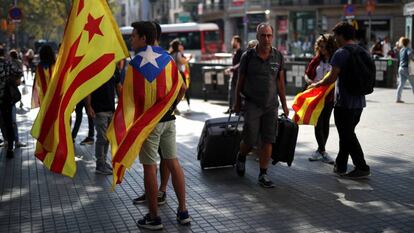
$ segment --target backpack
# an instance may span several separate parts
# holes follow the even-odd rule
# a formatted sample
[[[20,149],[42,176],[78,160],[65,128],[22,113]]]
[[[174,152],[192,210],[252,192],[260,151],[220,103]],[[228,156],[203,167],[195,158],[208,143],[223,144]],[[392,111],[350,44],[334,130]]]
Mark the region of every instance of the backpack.
[[[7,97],[8,92],[7,91],[8,81],[10,73],[10,64],[6,61],[4,59],[0,59],[0,104],[1,104],[6,101],[5,100]]]
[[[21,100],[21,94],[16,84],[15,83],[15,78],[11,77],[12,75],[16,75],[19,73],[13,69],[12,64],[4,60],[0,60],[0,104],[14,104]]]
[[[352,95],[366,95],[370,94],[374,91],[374,87],[376,78],[376,70],[375,63],[369,53],[363,48],[359,46],[353,47],[349,46],[342,47],[350,53],[347,66],[345,68],[345,73],[346,77],[344,80],[344,85],[347,91]]]

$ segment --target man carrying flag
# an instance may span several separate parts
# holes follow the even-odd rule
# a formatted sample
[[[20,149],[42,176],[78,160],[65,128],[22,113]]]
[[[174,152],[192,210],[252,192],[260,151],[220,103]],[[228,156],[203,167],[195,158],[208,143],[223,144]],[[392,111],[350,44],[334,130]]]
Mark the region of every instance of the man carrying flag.
[[[183,171],[176,156],[176,136],[174,111],[177,99],[181,99],[185,92],[185,85],[173,60],[162,48],[153,46],[156,36],[156,30],[154,24],[150,22],[135,22],[130,26],[134,27],[131,38],[131,44],[137,55],[132,60],[129,65],[123,86],[122,95],[107,133],[108,138],[111,143],[114,183],[120,183],[124,175],[125,169],[131,167],[138,153],[144,168],[144,180],[146,196],[149,207],[149,213],[136,223],[140,227],[153,230],[159,230],[164,227],[158,214],[157,200],[158,190],[156,171],[157,170],[158,148],[160,148],[163,159],[171,172],[174,189],[178,199],[177,221],[181,224],[188,224],[191,220],[185,204],[185,184]]]
[[[76,171],[73,143],[70,131],[70,115],[77,103],[83,99],[100,86],[108,81],[114,72],[116,62],[128,56],[128,51],[121,36],[117,25],[105,0],[88,1],[82,0],[74,0],[67,23],[57,62],[54,67],[53,73],[37,117],[31,131],[32,136],[37,139],[35,156],[42,161],[47,168],[54,172],[73,177]]]
[[[355,41],[355,30],[352,25],[346,22],[340,22],[332,29],[335,40],[340,48],[334,53],[331,61],[332,69],[329,75],[325,78],[317,82],[310,85],[309,88],[316,88],[330,85],[336,81],[334,97],[335,102],[334,109],[334,117],[339,136],[339,151],[335,163],[334,172],[341,177],[351,179],[360,179],[365,178],[371,175],[370,168],[367,164],[364,158],[364,153],[355,132],[355,129],[359,122],[363,110],[366,106],[366,102],[365,95],[355,94],[351,94],[345,85],[345,79],[351,79],[349,71],[354,67],[349,67],[349,60],[353,59],[350,51],[358,49],[363,52],[357,56],[364,55],[369,58],[369,54],[362,48],[359,48]],[[355,166],[351,172],[347,172],[348,162],[349,154]]]

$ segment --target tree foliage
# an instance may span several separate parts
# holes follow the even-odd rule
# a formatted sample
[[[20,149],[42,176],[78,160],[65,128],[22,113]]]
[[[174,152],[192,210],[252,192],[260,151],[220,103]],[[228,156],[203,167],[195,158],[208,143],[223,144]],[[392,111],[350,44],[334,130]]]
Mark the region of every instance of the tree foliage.
[[[28,46],[32,47],[32,41],[40,39],[53,40],[59,42],[62,38],[66,21],[70,12],[72,0],[17,0],[17,6],[23,11],[23,18],[20,23],[17,24],[17,30],[19,41],[19,45]],[[0,0],[0,5],[2,6],[1,18],[5,18],[7,15],[7,11],[12,6],[13,0]],[[118,10],[115,0],[108,0],[109,4],[113,12]],[[7,5],[9,7],[2,7]]]

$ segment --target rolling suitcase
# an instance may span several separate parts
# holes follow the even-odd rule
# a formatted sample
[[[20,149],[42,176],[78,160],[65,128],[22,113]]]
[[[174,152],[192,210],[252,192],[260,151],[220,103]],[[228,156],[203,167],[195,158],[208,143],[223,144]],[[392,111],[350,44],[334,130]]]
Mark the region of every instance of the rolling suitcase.
[[[231,117],[231,113],[228,117],[217,118],[206,120],[198,145],[197,150],[198,152],[197,157],[200,161],[200,165],[203,170],[209,167],[217,167],[230,165],[234,166],[239,148],[239,146],[241,139],[241,131],[239,127],[242,122],[239,116]]]
[[[294,158],[296,143],[297,143],[298,129],[298,125],[290,119],[283,114],[278,117],[278,131],[276,141],[273,145],[272,154],[272,164],[274,165],[279,162],[286,162],[288,166],[291,166]]]

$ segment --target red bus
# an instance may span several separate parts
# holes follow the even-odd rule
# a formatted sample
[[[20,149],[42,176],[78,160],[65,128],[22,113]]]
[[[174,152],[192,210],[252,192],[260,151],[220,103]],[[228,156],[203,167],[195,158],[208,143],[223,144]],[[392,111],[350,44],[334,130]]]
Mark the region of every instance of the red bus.
[[[218,26],[213,23],[181,23],[177,24],[161,24],[162,32],[160,46],[167,50],[168,50],[170,42],[175,39],[179,39],[183,43],[186,53],[191,53],[196,60],[206,60],[213,57],[214,53],[218,53],[223,52],[223,40]],[[119,28],[122,34],[132,56],[134,54],[130,46],[130,38],[133,28],[129,26]]]

